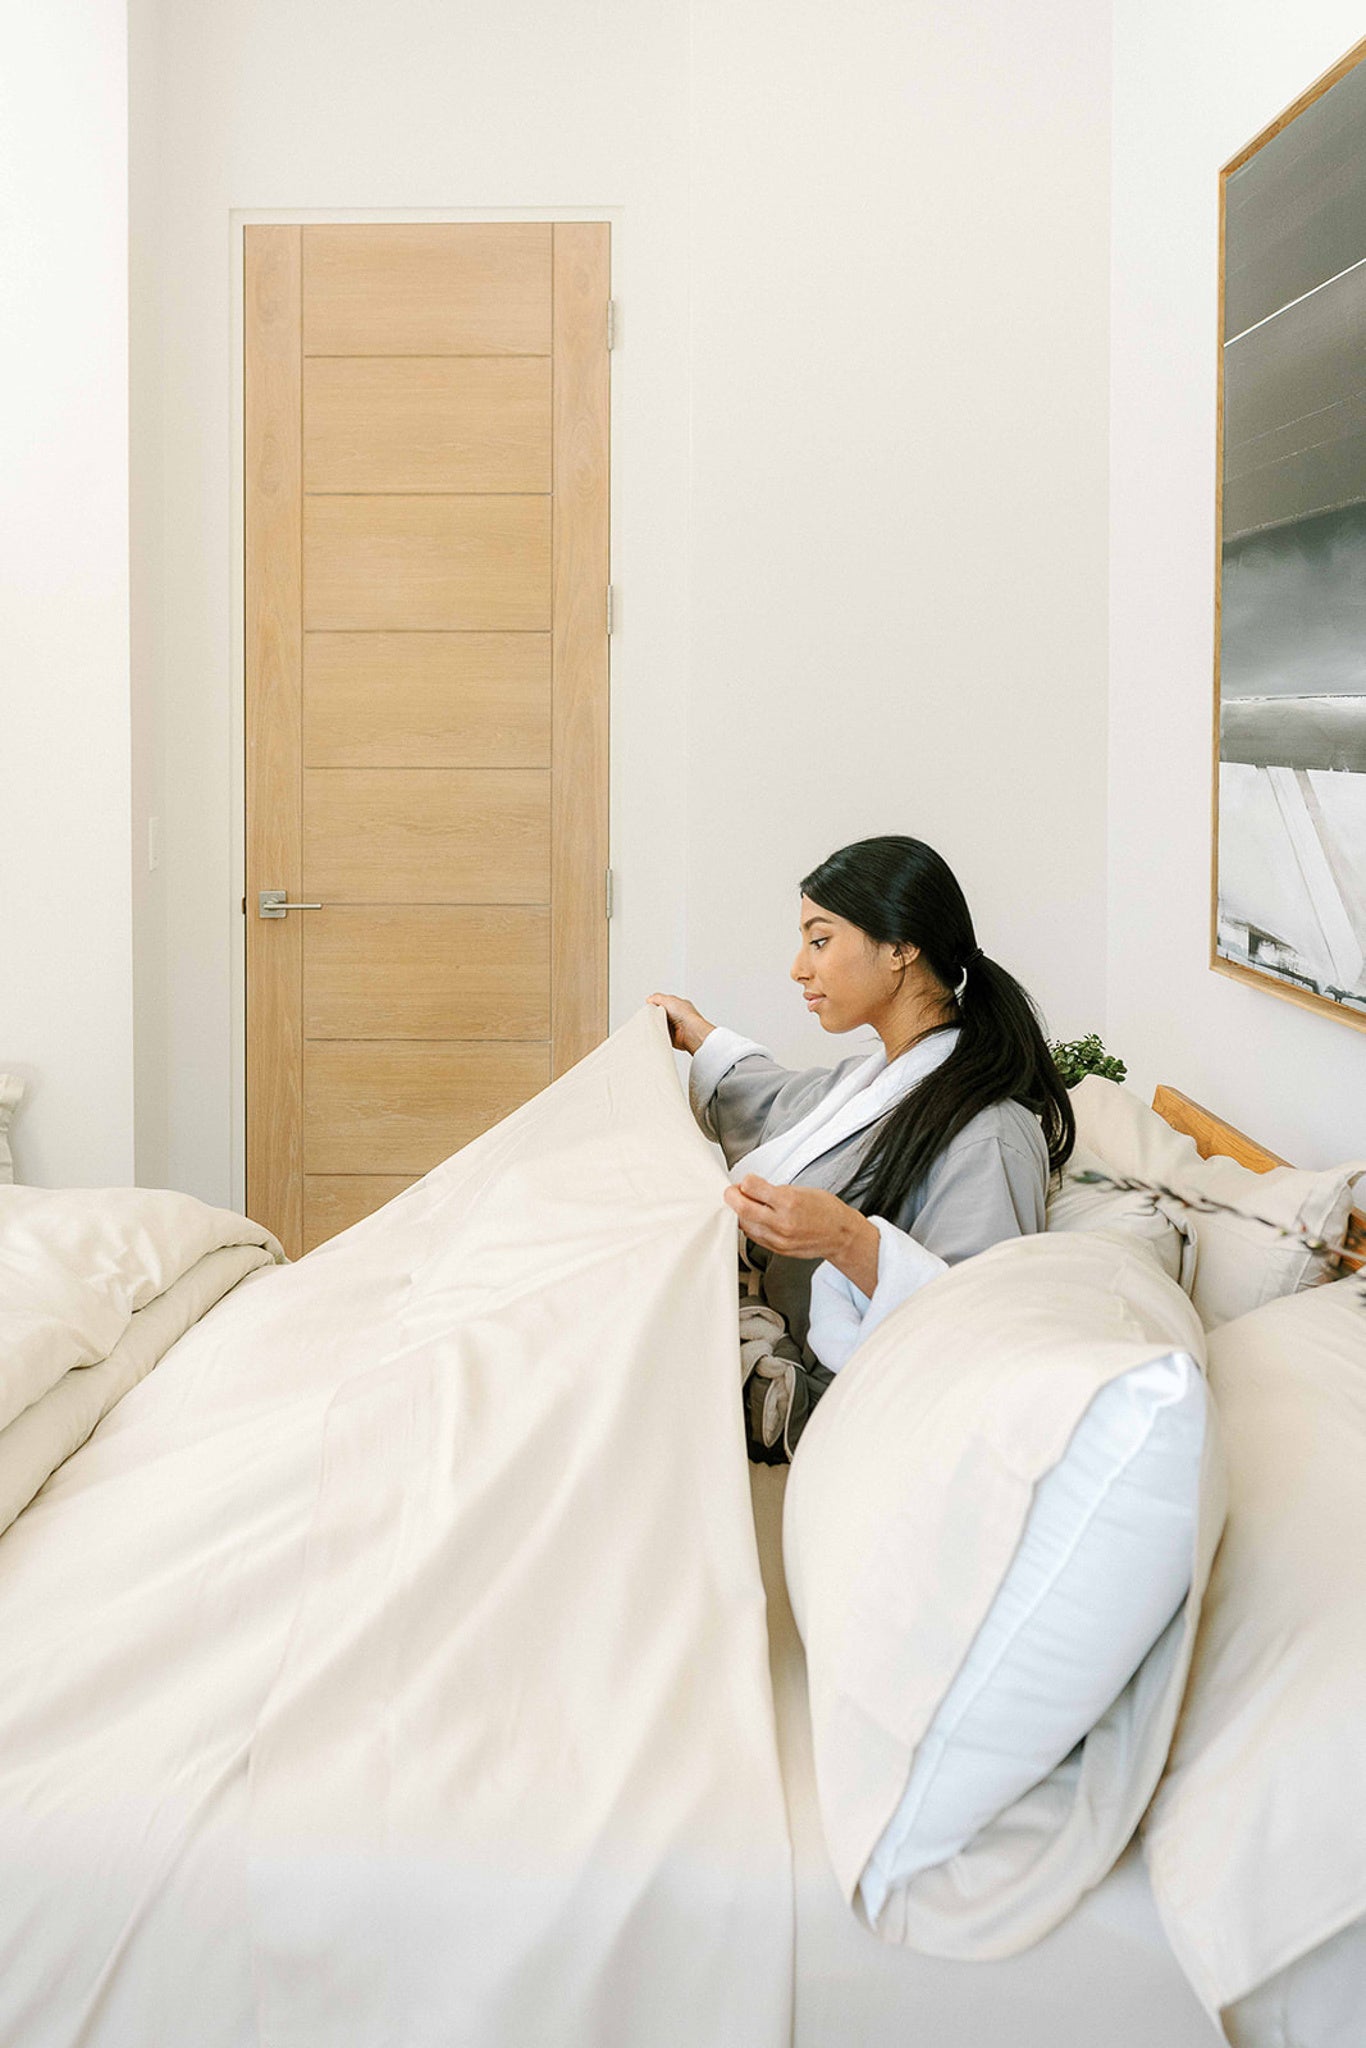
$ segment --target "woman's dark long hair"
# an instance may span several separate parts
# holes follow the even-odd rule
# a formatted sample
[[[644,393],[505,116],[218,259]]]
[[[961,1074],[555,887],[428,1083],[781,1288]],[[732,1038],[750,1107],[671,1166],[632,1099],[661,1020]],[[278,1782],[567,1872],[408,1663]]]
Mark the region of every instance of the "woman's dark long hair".
[[[1034,999],[1005,968],[979,951],[965,895],[945,860],[926,843],[904,836],[883,836],[857,842],[835,852],[801,881],[802,892],[814,903],[856,925],[876,941],[917,947],[924,963],[941,985],[952,1016],[936,1030],[958,1026],[959,1038],[948,1058],[887,1113],[843,1198],[865,1213],[893,1217],[943,1148],[983,1109],[1006,1099],[1018,1099],[1041,1119],[1052,1174],[1067,1161],[1075,1140],[1075,1121],[1068,1094],[1046,1044]],[[962,995],[953,1000],[966,968]]]

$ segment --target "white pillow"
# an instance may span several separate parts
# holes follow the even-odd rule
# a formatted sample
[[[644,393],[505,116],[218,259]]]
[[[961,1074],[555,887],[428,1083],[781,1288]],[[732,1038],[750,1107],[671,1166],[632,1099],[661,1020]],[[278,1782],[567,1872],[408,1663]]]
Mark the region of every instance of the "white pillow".
[[[1078,1143],[1062,1171],[1061,1183],[1047,1198],[1045,1228],[1051,1231],[1115,1231],[1144,1239],[1152,1245],[1165,1272],[1190,1294],[1196,1269],[1197,1234],[1187,1211],[1172,1203],[1081,1181],[1079,1176],[1086,1171],[1107,1171],[1105,1161]]]
[[[1241,1216],[1199,1211],[1192,1216],[1199,1248],[1191,1296],[1208,1330],[1271,1301],[1332,1278],[1332,1263],[1265,1225],[1301,1230],[1331,1241],[1340,1241],[1352,1203],[1352,1180],[1366,1169],[1365,1159],[1318,1171],[1281,1166],[1260,1174],[1223,1155],[1202,1159],[1193,1138],[1177,1133],[1133,1092],[1099,1076],[1088,1075],[1070,1091],[1079,1145],[1100,1158],[1109,1172],[1167,1186],[1180,1196],[1215,1199],[1247,1212]]]
[[[1206,1408],[1204,1378],[1190,1355],[1177,1351],[1132,1368],[1100,1389],[1084,1412],[1061,1459],[1038,1483],[1018,1549],[963,1664],[916,1752],[906,1792],[870,1858],[859,1885],[865,1911],[874,1925],[893,1887],[950,1857],[1061,1762],[1118,1696],[1185,1598],[1190,1586]]]
[[[1120,1855],[1158,1779],[1176,1713],[1201,1592],[1222,1516],[1216,1429],[1206,1426],[1200,1455],[1202,1329],[1191,1305],[1143,1241],[1047,1231],[996,1245],[911,1297],[859,1348],[813,1413],[792,1464],[786,1496],[784,1553],[793,1609],[807,1649],[818,1794],[832,1861],[847,1898],[859,1900],[882,1936],[931,1953],[975,1959],[1012,1954],[1053,1928]],[[898,1817],[911,1820],[912,1862],[943,1852],[929,1867],[897,1868]],[[1049,1544],[1063,1570],[1056,1597],[1037,1574]],[[997,1750],[987,1765],[943,1740],[960,1734]],[[1147,1545],[1154,1568],[1132,1569]],[[1069,1594],[1086,1603],[1068,1620]],[[902,1806],[924,1788],[913,1816]]]
[[[11,1185],[14,1179],[13,1164],[8,1134],[14,1113],[24,1094],[24,1084],[9,1073],[0,1073],[0,1184]]]
[[[1212,1574],[1177,1739],[1144,1831],[1155,1902],[1175,1951],[1212,2014],[1240,2000],[1366,1914],[1366,1304],[1365,1274],[1268,1305],[1218,1330],[1209,1340],[1210,1377],[1227,1447],[1229,1510],[1224,1539]],[[1358,2023],[1366,2006],[1366,1987],[1359,1987]]]

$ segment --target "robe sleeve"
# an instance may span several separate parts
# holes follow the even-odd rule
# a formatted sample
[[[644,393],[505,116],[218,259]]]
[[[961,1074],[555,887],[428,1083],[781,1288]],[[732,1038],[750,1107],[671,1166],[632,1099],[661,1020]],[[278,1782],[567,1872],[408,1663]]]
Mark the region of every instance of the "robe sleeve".
[[[904,1208],[896,1222],[873,1215],[880,1239],[877,1283],[871,1298],[827,1261],[817,1267],[812,1277],[808,1344],[817,1357],[830,1371],[838,1371],[857,1347],[910,1295],[958,1262],[1003,1240],[1043,1229],[1047,1183],[1046,1159],[998,1133],[949,1147],[934,1164],[924,1186]]]
[[[767,1048],[719,1025],[710,1032],[693,1057],[689,1073],[689,1102],[697,1121],[706,1134],[720,1144],[730,1167],[763,1139],[795,1123],[856,1061],[804,1070],[792,1070],[779,1065]]]
[[[689,1102],[697,1121],[707,1135],[721,1145],[729,1167],[756,1144],[773,1102],[792,1075],[775,1061],[767,1048],[725,1027],[717,1026],[710,1032],[692,1059],[689,1074]]]

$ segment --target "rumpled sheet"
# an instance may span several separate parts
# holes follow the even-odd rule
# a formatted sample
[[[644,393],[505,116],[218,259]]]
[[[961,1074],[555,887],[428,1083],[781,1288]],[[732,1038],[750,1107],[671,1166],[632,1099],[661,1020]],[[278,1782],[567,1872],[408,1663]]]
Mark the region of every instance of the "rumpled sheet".
[[[561,1081],[387,1207],[296,1265],[248,1276],[133,1389],[0,1542],[0,2041],[64,2048],[247,2048],[530,2048],[774,2048],[791,2037],[791,1870],[737,1384],[734,1219],[720,1197],[726,1180],[682,1102],[662,1012],[647,1007]]]
[[[11,1524],[51,1474],[180,1336],[250,1271],[284,1257],[272,1234],[247,1219],[172,1191],[119,1188],[53,1190],[9,1185],[0,1188],[0,1533]]]
[[[159,1296],[131,1316],[124,1334],[106,1358],[88,1366],[70,1368],[52,1388],[0,1431],[0,1533],[7,1529],[69,1456],[84,1444],[100,1421],[140,1381],[179,1338],[242,1279],[271,1260],[262,1247],[236,1245],[209,1252]]]

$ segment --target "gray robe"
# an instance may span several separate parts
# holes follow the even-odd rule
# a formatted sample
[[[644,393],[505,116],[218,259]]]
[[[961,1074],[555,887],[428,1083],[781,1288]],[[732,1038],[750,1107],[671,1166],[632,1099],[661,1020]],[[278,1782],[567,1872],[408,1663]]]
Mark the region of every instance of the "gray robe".
[[[951,1265],[1004,1239],[1043,1230],[1049,1173],[1047,1146],[1039,1119],[1021,1102],[1008,1099],[980,1111],[940,1153],[890,1221]],[[743,1056],[722,1075],[708,1099],[693,1104],[697,1120],[708,1136],[719,1142],[730,1167],[756,1146],[796,1124],[856,1066],[868,1060],[866,1052],[831,1067],[793,1072],[757,1051]],[[831,1377],[807,1345],[811,1276],[819,1262],[782,1256],[747,1242],[749,1260],[760,1272],[763,1298],[782,1315],[806,1365],[823,1384]],[[819,1187],[838,1193],[848,1184],[881,1127],[881,1119],[812,1161],[796,1175],[793,1185]]]

